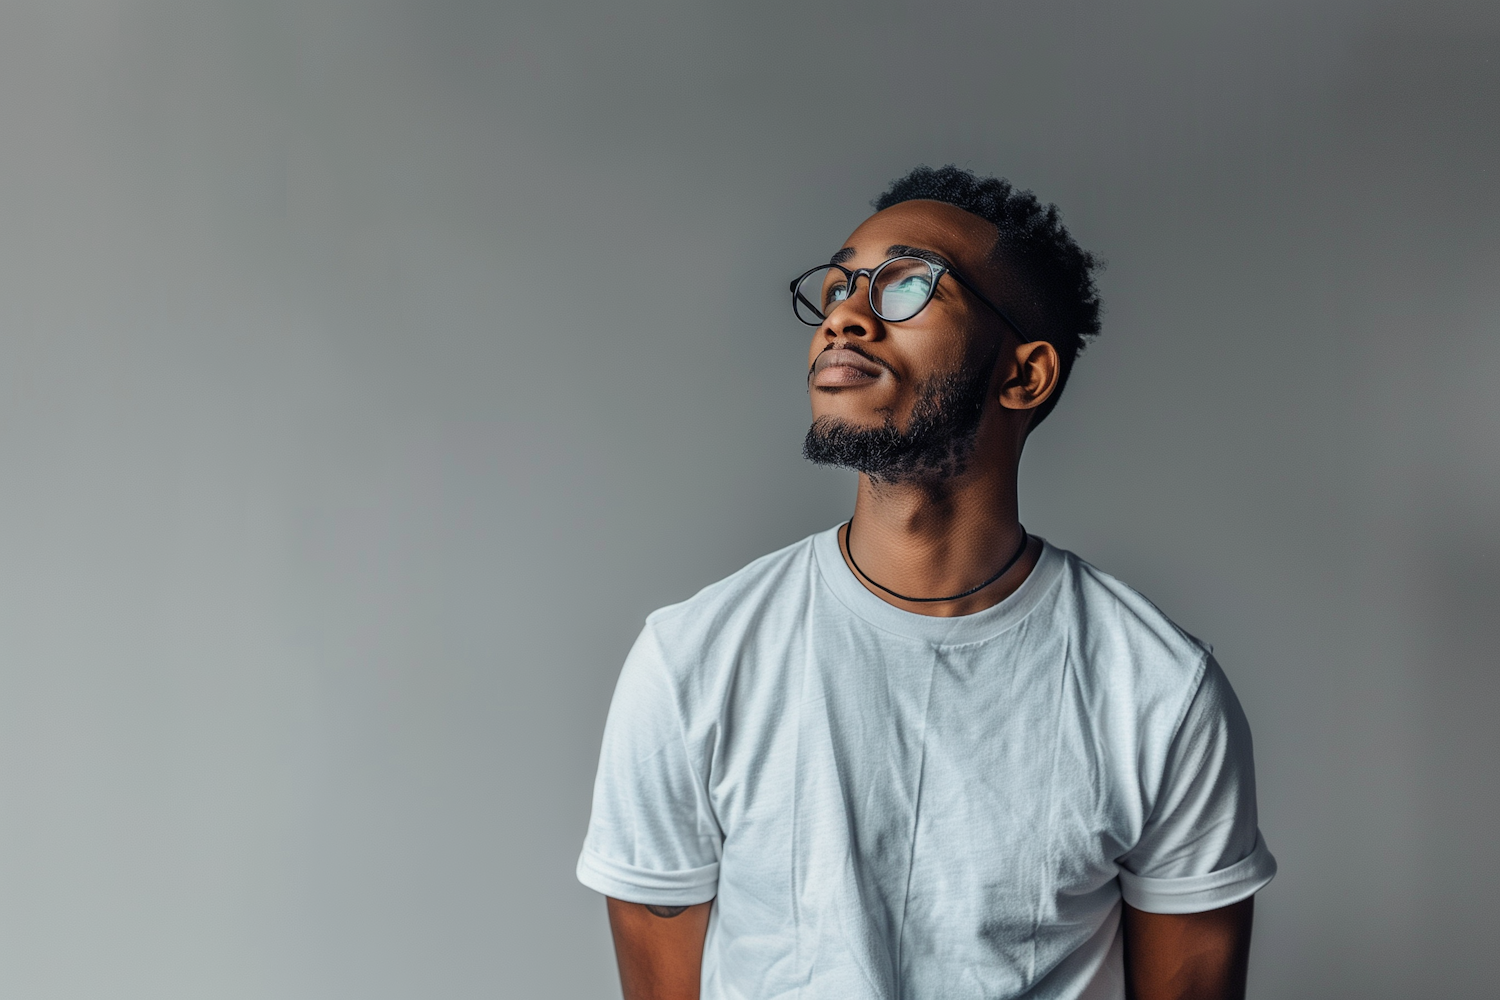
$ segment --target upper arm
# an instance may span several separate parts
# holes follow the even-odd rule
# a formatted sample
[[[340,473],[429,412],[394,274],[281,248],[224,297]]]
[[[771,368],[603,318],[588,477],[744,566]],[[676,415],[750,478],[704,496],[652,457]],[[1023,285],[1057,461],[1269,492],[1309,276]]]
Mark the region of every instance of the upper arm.
[[[1124,905],[1124,955],[1128,998],[1132,1000],[1243,1000],[1245,991],[1254,902],[1253,896],[1228,906],[1198,913],[1170,914],[1152,913]]]
[[[704,778],[709,766],[702,739],[689,743],[681,693],[648,624],[626,662],[612,702],[602,742],[589,826],[576,873],[585,885],[609,897],[669,906],[698,904],[715,897],[721,834]]]
[[[722,838],[702,775],[707,769],[699,749],[688,744],[678,688],[649,624],[628,657],[615,692],[603,740],[590,824],[578,867],[580,881],[605,895],[625,1000],[697,1000],[703,948],[717,880],[719,846]]]
[[[1198,686],[1153,775],[1149,809],[1137,841],[1118,861],[1122,894],[1127,905],[1157,914],[1194,914],[1228,907],[1254,894],[1272,878],[1277,867],[1258,832],[1253,755],[1249,728],[1237,699],[1218,665],[1209,657]]]
[[[684,907],[661,907],[629,902],[610,897],[607,902],[624,1000],[698,1000],[700,993],[701,961],[712,901]]]
[[[1255,892],[1269,882],[1277,868],[1257,828],[1252,744],[1248,724],[1223,672],[1211,656],[1163,760],[1155,801],[1137,843],[1120,859],[1126,975],[1131,1000],[1239,1000],[1244,994]]]

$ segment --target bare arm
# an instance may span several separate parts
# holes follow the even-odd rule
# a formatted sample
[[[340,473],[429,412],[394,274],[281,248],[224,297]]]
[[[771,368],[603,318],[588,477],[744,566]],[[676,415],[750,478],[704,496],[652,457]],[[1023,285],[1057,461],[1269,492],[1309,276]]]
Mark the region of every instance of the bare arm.
[[[626,902],[608,897],[607,906],[621,980],[624,1000],[699,1000],[702,956],[712,901],[687,907],[668,907]]]
[[[1244,1000],[1253,913],[1253,896],[1238,903],[1206,912],[1175,915],[1149,913],[1124,904],[1124,940],[1127,995],[1133,1000]]]

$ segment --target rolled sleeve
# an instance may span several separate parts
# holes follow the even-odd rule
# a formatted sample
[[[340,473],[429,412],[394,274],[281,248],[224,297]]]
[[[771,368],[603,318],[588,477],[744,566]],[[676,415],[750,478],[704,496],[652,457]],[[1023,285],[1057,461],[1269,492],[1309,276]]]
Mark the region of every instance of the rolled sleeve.
[[[624,864],[599,855],[586,848],[580,854],[576,871],[579,881],[589,888],[608,896],[628,901],[661,905],[695,905],[715,898],[719,866],[717,862],[693,869],[678,871],[660,871]]]
[[[1123,899],[1131,906],[1144,911],[1163,914],[1181,914],[1201,912],[1233,904],[1251,896],[1271,881],[1277,870],[1277,863],[1257,833],[1254,851],[1249,856],[1230,867],[1200,875],[1171,878],[1155,878],[1136,875],[1122,869],[1119,875]]]

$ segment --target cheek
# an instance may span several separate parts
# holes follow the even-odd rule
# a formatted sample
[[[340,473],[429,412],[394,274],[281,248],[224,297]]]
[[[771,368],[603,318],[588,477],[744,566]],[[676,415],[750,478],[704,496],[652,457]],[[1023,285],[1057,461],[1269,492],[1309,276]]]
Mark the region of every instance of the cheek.
[[[979,352],[966,336],[954,332],[953,326],[945,323],[935,323],[927,326],[902,331],[902,337],[892,339],[891,346],[895,349],[887,352],[887,356],[898,370],[908,374],[910,381],[919,382],[933,375],[952,373],[971,365]]]

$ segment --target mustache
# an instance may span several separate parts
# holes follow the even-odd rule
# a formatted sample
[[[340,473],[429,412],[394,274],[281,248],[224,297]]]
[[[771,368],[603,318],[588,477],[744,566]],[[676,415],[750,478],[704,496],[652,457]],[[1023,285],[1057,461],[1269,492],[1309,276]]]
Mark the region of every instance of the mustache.
[[[900,376],[889,363],[867,351],[857,344],[852,342],[835,343],[826,346],[819,354],[825,353],[830,350],[839,349],[846,350],[861,357],[885,370],[896,380],[900,382]],[[816,358],[808,370],[807,378],[810,382],[816,367]]]

